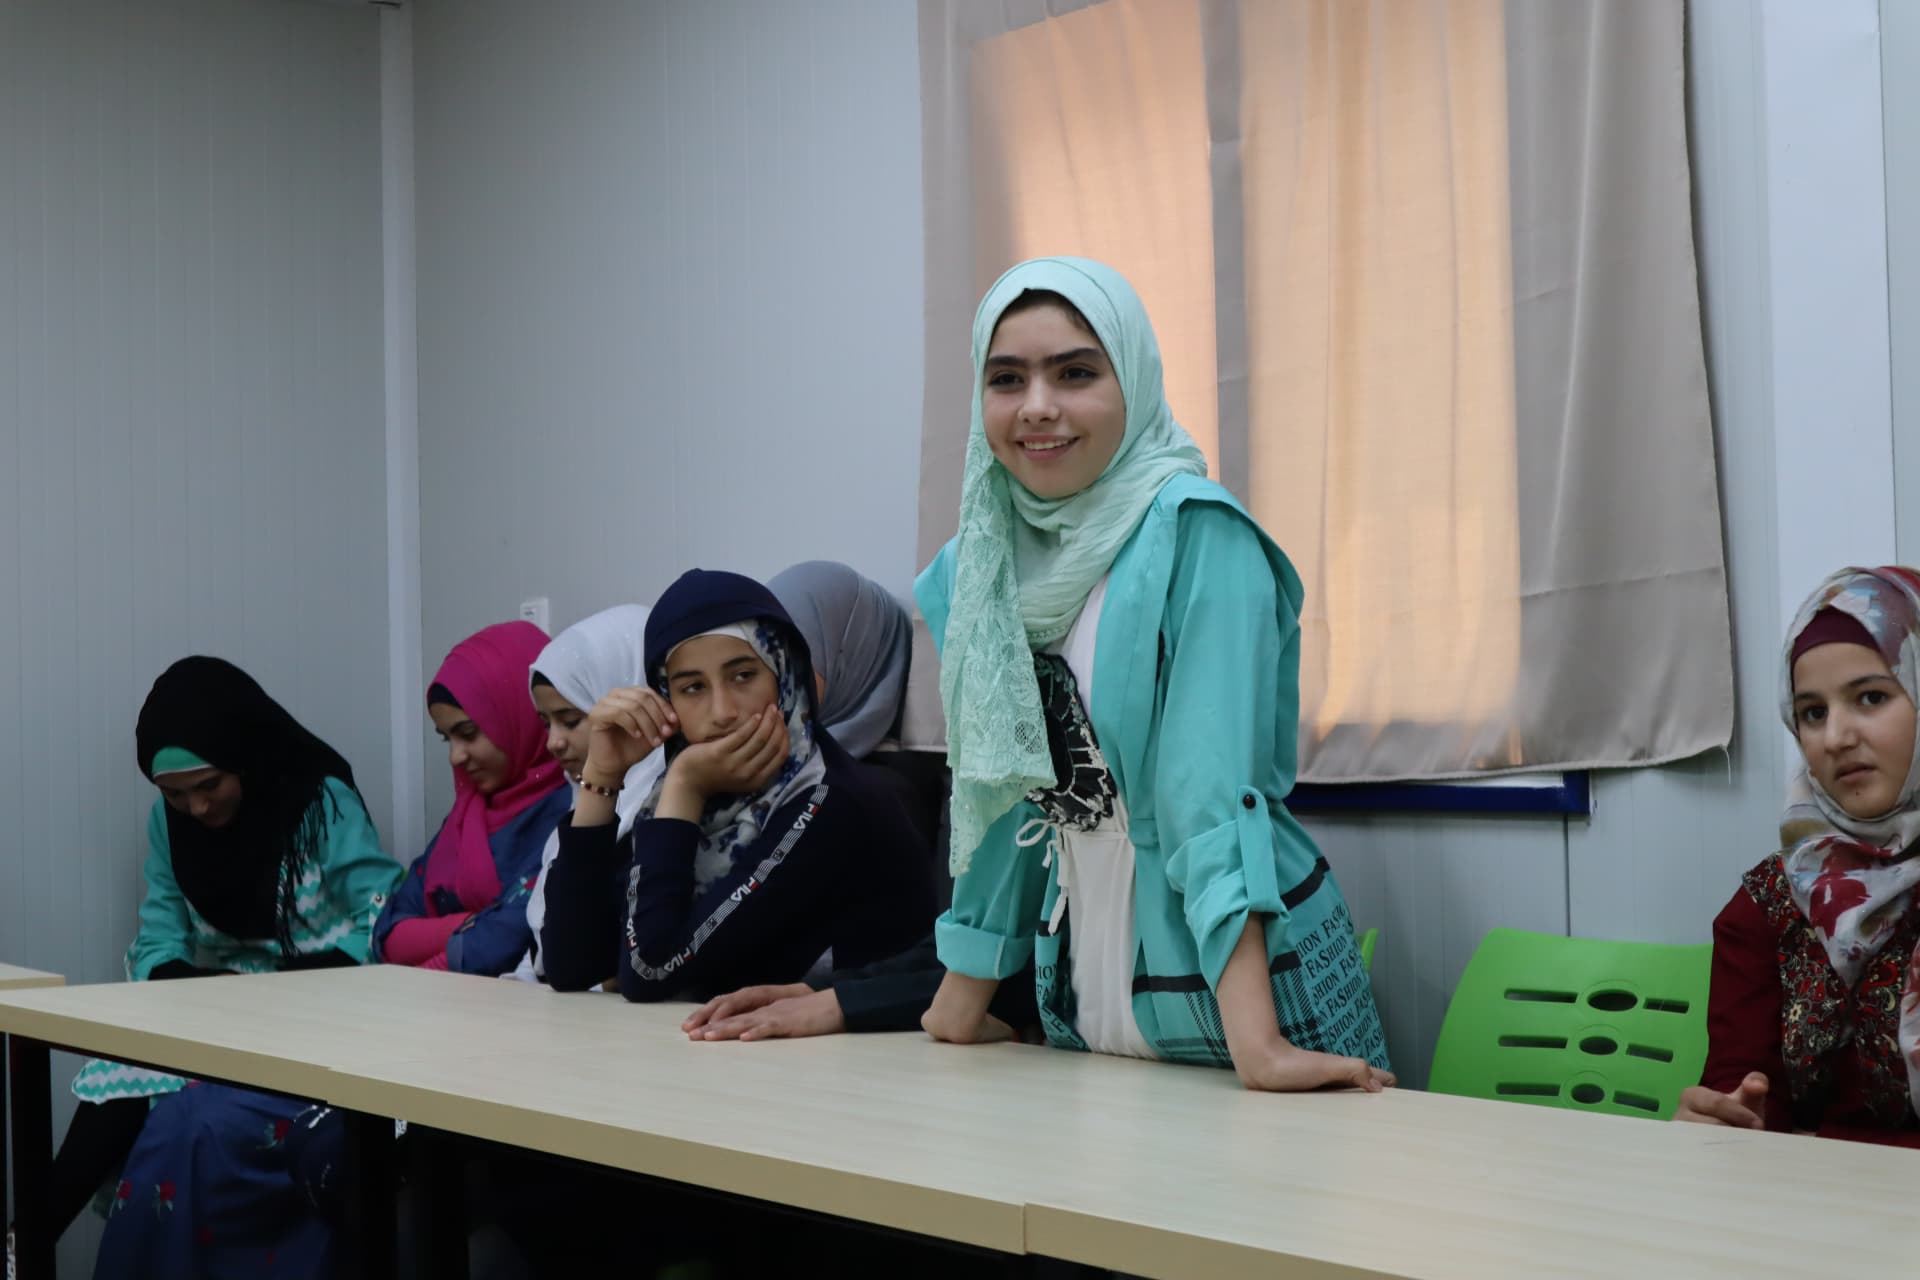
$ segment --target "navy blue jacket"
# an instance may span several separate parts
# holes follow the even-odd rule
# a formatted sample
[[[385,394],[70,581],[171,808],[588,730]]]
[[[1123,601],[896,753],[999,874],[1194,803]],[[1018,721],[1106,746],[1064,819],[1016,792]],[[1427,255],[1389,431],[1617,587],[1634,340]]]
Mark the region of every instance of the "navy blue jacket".
[[[446,953],[450,971],[490,976],[511,972],[532,941],[532,932],[526,919],[526,909],[548,835],[567,812],[570,789],[560,786],[518,814],[488,838],[503,889],[494,902],[477,911],[448,938]],[[425,870],[439,836],[438,832],[413,863],[374,924],[373,939],[376,957],[382,958],[387,936],[400,921],[428,914]],[[456,897],[442,889],[437,914],[452,914],[463,909]]]

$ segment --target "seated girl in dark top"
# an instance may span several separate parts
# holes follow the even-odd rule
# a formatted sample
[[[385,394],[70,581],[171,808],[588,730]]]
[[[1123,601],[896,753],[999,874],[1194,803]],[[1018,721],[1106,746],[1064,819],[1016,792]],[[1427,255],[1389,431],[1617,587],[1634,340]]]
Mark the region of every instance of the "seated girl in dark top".
[[[614,976],[623,995],[637,1001],[710,995],[753,983],[798,981],[825,951],[847,966],[886,959],[926,934],[934,912],[928,850],[891,784],[850,757],[819,724],[810,651],[784,609],[762,584],[735,574],[693,570],[681,577],[656,603],[646,629],[646,666],[653,687],[617,689],[596,704],[578,805],[562,826],[560,852],[548,874],[541,944],[548,982],[559,990],[583,990]],[[669,767],[625,838],[616,835],[614,802],[630,767],[664,743]]]

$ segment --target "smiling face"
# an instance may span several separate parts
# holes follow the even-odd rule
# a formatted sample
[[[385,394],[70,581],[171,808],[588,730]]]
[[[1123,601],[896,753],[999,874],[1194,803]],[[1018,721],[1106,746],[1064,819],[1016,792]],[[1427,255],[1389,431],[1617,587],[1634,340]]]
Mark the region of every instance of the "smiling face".
[[[1852,817],[1869,820],[1885,815],[1898,806],[1915,749],[1916,708],[1877,650],[1854,644],[1822,644],[1805,652],[1793,666],[1795,732],[1810,772],[1822,789]]]
[[[429,713],[438,735],[448,744],[450,762],[454,768],[463,772],[482,795],[492,795],[507,782],[509,767],[505,752],[492,742],[462,708],[442,702],[429,705]]]
[[[1015,480],[1041,499],[1065,498],[1090,487],[1104,472],[1125,438],[1126,407],[1120,383],[1101,343],[1079,315],[1061,302],[1043,302],[1005,312],[996,328],[983,366],[982,419],[990,449]]]

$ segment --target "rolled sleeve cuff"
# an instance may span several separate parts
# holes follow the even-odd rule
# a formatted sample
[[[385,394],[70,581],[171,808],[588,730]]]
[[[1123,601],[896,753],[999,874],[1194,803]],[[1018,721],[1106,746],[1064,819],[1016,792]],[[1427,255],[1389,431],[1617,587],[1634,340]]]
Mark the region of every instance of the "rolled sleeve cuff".
[[[976,979],[1003,979],[1019,972],[1031,962],[1034,946],[1032,936],[1010,937],[996,932],[960,924],[949,910],[936,921],[934,932],[938,957],[942,965],[949,970]]]
[[[1209,987],[1214,990],[1251,914],[1269,915],[1284,923],[1288,915],[1278,884],[1272,825],[1264,797],[1256,789],[1242,787],[1235,797],[1235,818],[1186,842],[1169,861],[1168,874],[1178,884],[1185,884],[1185,918],[1196,942],[1202,974]]]

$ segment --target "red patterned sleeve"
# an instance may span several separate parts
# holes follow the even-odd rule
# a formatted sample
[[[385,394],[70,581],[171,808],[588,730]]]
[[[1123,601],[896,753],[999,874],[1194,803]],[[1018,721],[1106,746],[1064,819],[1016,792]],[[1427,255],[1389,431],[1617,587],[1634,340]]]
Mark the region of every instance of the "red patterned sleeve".
[[[1708,1019],[1709,1049],[1701,1083],[1724,1093],[1733,1090],[1749,1071],[1765,1073],[1770,1085],[1765,1118],[1769,1129],[1784,1130],[1791,1128],[1782,1054],[1782,990],[1776,938],[1765,913],[1742,885],[1715,920]]]

